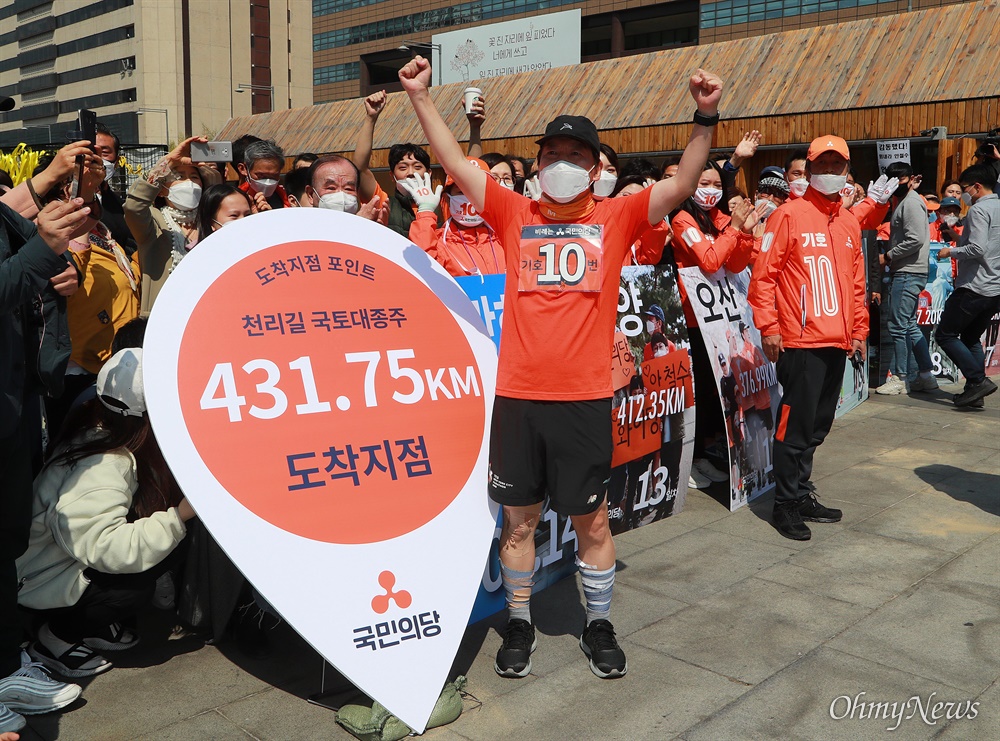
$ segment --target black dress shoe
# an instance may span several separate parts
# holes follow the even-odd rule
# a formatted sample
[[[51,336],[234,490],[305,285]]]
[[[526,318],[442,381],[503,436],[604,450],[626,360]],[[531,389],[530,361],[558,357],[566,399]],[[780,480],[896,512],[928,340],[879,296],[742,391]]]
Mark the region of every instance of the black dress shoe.
[[[773,523],[778,532],[790,539],[802,541],[811,539],[811,531],[805,524],[799,509],[799,501],[794,501],[781,504],[775,504],[773,511]]]

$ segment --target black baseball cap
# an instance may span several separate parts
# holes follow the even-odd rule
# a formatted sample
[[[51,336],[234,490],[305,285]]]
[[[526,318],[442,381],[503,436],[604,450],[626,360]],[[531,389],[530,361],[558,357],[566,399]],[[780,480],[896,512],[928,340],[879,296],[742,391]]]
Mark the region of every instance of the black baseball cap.
[[[590,119],[582,116],[560,115],[547,124],[543,137],[535,142],[540,145],[550,138],[559,137],[573,138],[586,144],[593,150],[595,157],[599,158],[600,148],[600,141],[596,127]]]

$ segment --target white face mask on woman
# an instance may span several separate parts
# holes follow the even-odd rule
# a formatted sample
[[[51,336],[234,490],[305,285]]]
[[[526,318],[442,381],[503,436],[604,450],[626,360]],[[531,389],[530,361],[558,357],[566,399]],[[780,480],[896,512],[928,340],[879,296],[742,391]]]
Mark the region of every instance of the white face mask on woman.
[[[569,203],[589,188],[591,171],[567,161],[560,160],[541,169],[538,174],[540,186],[544,194],[557,203]]]
[[[167,197],[168,202],[176,208],[182,210],[194,210],[199,204],[202,192],[202,186],[190,180],[180,180],[169,186]]]
[[[694,195],[693,199],[696,205],[703,210],[708,211],[715,207],[719,202],[723,194],[721,189],[709,187],[698,187]]]
[[[761,215],[761,219],[765,219],[769,216],[776,210],[777,206],[774,202],[767,199],[760,198],[755,201],[755,207]]]
[[[794,196],[799,197],[804,195],[809,185],[809,180],[804,178],[800,178],[790,182],[789,185],[791,192]]]
[[[473,227],[482,224],[484,220],[470,203],[468,198],[463,195],[449,195],[449,201],[451,218],[464,226],[468,226]]]
[[[617,177],[606,171],[602,171],[598,180],[594,183],[593,190],[595,196],[602,197],[609,197],[613,191],[617,182]]]
[[[324,194],[320,199],[318,205],[319,208],[339,211],[350,214],[357,214],[359,207],[359,202],[356,196],[346,193],[342,191]]]

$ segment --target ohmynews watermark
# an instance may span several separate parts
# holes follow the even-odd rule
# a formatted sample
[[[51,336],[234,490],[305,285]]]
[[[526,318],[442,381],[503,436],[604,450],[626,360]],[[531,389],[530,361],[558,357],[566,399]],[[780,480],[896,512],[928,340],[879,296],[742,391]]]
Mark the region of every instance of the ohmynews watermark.
[[[932,692],[926,701],[916,694],[905,701],[885,702],[867,701],[862,699],[867,693],[863,691],[853,697],[846,695],[839,696],[831,702],[829,713],[832,720],[855,719],[871,719],[892,720],[896,722],[885,729],[889,731],[895,731],[904,720],[909,720],[917,716],[927,725],[934,726],[940,721],[945,721],[965,719],[971,720],[977,717],[980,703],[976,701],[935,701],[936,692]]]

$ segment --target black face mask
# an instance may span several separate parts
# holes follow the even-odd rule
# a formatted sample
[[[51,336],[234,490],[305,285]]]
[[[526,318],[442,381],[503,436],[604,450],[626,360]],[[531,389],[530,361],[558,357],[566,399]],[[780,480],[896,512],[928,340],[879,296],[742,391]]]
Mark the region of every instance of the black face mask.
[[[909,181],[907,183],[899,185],[894,192],[894,197],[900,200],[906,197],[910,190]]]

